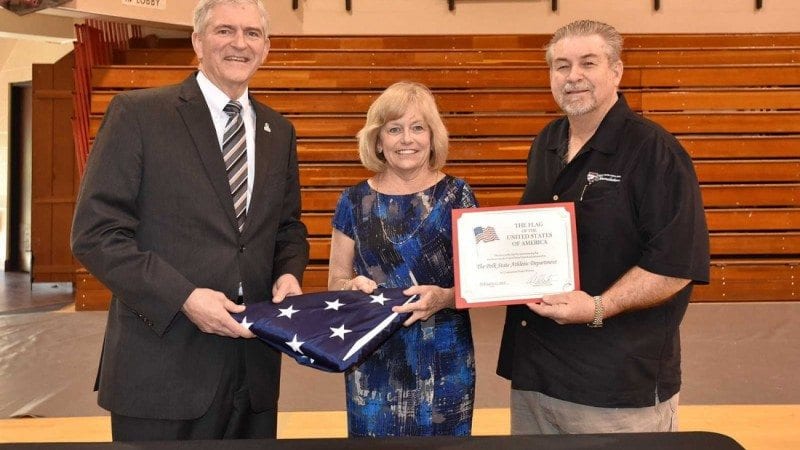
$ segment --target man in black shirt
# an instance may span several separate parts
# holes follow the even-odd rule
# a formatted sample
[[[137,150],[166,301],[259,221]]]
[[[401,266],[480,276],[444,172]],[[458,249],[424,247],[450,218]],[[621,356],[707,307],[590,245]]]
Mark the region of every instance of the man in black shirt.
[[[528,161],[528,180],[521,203],[575,202],[581,290],[543,297],[542,302],[508,307],[498,365],[498,374],[512,381],[511,408],[513,434],[670,431],[677,429],[677,407],[680,384],[680,350],[679,327],[690,298],[692,283],[708,283],[709,274],[708,234],[699,186],[690,157],[672,135],[656,124],[632,112],[618,88],[624,68],[620,59],[622,37],[612,26],[583,19],[557,30],[547,48],[552,94],[566,115],[547,125],[532,145]]]

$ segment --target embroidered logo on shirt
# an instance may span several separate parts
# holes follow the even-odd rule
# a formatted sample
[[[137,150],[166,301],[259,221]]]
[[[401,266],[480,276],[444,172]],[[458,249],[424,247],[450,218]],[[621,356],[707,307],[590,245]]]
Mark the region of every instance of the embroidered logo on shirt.
[[[591,171],[587,173],[587,183],[590,185],[596,182],[601,181],[605,181],[617,183],[621,181],[621,176],[613,174],[602,174],[595,172]]]
[[[590,186],[597,182],[601,181],[605,181],[615,183],[619,183],[621,180],[621,176],[613,174],[602,174],[595,172],[591,171],[587,173],[587,181],[582,190],[578,201],[583,201],[585,193]]]

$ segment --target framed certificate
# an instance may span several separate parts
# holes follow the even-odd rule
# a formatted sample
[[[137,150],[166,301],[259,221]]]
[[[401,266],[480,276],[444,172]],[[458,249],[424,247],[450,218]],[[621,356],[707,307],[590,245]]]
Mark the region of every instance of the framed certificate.
[[[456,307],[461,308],[515,304],[533,302],[545,295],[570,291],[579,289],[579,270],[577,258],[577,242],[574,207],[573,203],[550,203],[546,204],[461,209],[452,211]]]

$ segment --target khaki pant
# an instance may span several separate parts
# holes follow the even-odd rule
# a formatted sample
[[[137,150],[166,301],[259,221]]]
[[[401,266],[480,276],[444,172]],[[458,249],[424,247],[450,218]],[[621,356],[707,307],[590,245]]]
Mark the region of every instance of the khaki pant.
[[[637,408],[604,408],[588,406],[559,400],[534,391],[526,391],[511,389],[511,434],[517,435],[528,434],[580,434],[626,432],[654,432],[677,431],[678,424],[677,411],[679,394],[675,394],[672,398],[649,407]]]

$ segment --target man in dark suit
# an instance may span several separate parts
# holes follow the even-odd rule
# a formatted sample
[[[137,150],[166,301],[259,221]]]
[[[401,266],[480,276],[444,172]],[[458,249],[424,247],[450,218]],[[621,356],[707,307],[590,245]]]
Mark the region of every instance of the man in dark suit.
[[[295,133],[292,123],[248,95],[248,83],[268,53],[267,14],[260,0],[200,0],[195,10],[192,40],[200,68],[180,85],[121,93],[112,100],[93,146],[76,207],[71,242],[75,257],[113,292],[97,384],[99,405],[111,411],[113,440],[154,440],[276,437],[280,357],[229,316],[246,309],[244,305],[301,293],[300,280],[308,258],[307,230],[300,220],[300,200]]]

